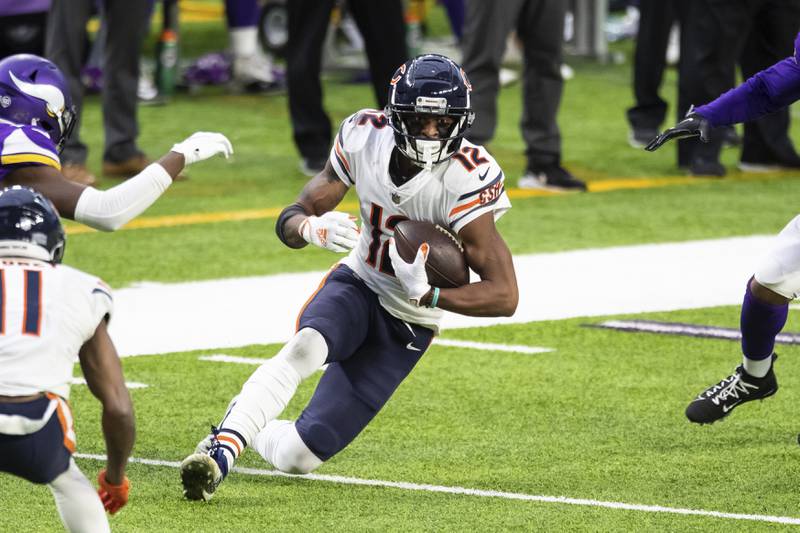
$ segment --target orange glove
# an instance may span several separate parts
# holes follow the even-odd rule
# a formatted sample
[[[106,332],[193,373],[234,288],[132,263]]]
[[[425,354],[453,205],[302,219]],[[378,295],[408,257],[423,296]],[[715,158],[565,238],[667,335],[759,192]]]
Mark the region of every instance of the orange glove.
[[[111,514],[114,514],[126,504],[128,500],[130,485],[129,479],[125,476],[122,484],[118,485],[112,485],[106,479],[106,469],[102,469],[98,475],[98,482],[99,486],[98,493],[105,510]]]

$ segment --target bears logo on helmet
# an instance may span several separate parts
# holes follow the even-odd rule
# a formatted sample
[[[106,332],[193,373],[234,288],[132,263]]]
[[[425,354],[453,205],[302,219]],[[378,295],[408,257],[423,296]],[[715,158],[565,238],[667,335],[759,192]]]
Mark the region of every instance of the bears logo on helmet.
[[[16,124],[31,125],[39,127],[47,133],[60,153],[74,126],[76,113],[69,91],[67,83],[59,69],[49,60],[30,54],[18,54],[7,57],[0,62],[0,117]]]
[[[385,113],[394,132],[397,146],[402,153],[417,164],[428,167],[445,161],[458,151],[464,136],[474,120],[470,97],[471,87],[463,70],[449,58],[436,54],[425,54],[414,58],[399,67],[390,81],[389,100]],[[421,134],[421,118],[429,116],[452,118],[452,123],[440,132],[438,139],[432,139]]]
[[[50,201],[39,193],[27,187],[17,185],[0,190],[0,257],[24,257],[56,263],[60,263],[63,257],[65,246],[65,234],[56,209]]]

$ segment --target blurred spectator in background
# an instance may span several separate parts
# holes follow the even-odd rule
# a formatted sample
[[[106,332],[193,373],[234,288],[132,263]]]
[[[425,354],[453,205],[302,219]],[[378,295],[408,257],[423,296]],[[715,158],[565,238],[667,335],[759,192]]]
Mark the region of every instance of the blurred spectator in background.
[[[800,23],[800,3],[796,0],[754,0],[747,2],[717,2],[710,0],[691,0],[688,4],[690,8],[683,30],[686,34],[681,61],[684,74],[679,77],[678,117],[684,117],[691,104],[698,105],[707,103],[735,85],[735,69],[738,61],[743,78],[748,78],[786,56],[792,45]],[[789,109],[783,109],[745,124],[740,168],[745,171],[756,171],[775,167],[800,168],[800,159],[788,135],[789,121]],[[723,177],[727,171],[718,159],[726,129],[718,128],[710,131],[708,144],[694,139],[679,140],[678,153],[678,166],[688,166],[691,175]]]
[[[0,2],[0,59],[12,55],[20,53],[29,53],[40,55],[44,53],[45,28],[47,19],[47,13],[50,7],[50,0],[29,0],[25,2],[4,0]]]
[[[102,106],[105,141],[102,170],[105,175],[127,178],[140,172],[149,164],[149,160],[135,143],[139,133],[137,118],[137,93],[141,45],[147,32],[153,4],[153,0],[131,0],[124,2],[106,0],[99,3],[101,12],[108,25],[108,35],[104,50]],[[72,181],[88,185],[97,181],[86,167],[88,148],[80,139],[79,133],[84,89],[79,76],[86,54],[86,25],[92,14],[95,0],[53,0],[48,18],[44,53],[59,67],[67,79],[78,113],[76,126],[61,155],[63,175]]]
[[[258,26],[260,10],[257,0],[225,0],[225,10],[230,42],[230,49],[233,57],[231,87],[237,91],[254,91],[258,92],[271,91],[281,88],[282,84],[277,81],[273,71],[274,67],[272,60],[262,49],[258,41]]]
[[[636,148],[642,148],[659,133],[660,127],[666,116],[668,105],[666,101],[660,97],[659,92],[667,62],[667,51],[673,26],[677,22],[683,19],[686,9],[685,0],[639,0],[639,18],[633,68],[633,90],[636,104],[627,110],[627,118],[630,126],[629,144]]]
[[[459,43],[462,41],[465,15],[465,0],[438,0],[440,4],[442,4],[446,10],[453,34]]]
[[[290,0],[288,4],[289,20],[289,38],[287,50],[287,67],[288,97],[294,140],[302,158],[300,171],[312,177],[323,169],[328,157],[332,137],[330,120],[322,105],[322,89],[320,80],[322,48],[335,0]],[[363,37],[370,68],[371,79],[379,109],[383,109],[387,105],[388,83],[397,67],[407,60],[402,0],[349,0],[348,6]]]
[[[556,119],[563,88],[563,79],[561,74],[562,52],[566,3],[561,0],[509,0],[503,1],[467,0],[465,29],[462,42],[464,68],[473,87],[473,103],[476,119],[467,135],[471,142],[485,145],[494,137],[497,120],[497,99],[499,88],[499,73],[508,35],[515,27],[523,48],[524,59],[523,76],[523,111],[520,125],[526,146],[527,170],[517,183],[520,188],[539,188],[559,190],[586,190],[586,185],[561,166],[561,138]]]

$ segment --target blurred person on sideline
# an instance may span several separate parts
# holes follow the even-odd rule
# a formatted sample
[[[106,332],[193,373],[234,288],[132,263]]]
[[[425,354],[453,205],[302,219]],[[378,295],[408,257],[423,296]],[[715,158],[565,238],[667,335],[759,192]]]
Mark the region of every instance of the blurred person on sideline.
[[[138,100],[137,93],[140,70],[140,53],[143,40],[147,33],[154,0],[132,0],[125,2],[104,0],[99,2],[100,12],[107,25],[107,38],[104,44],[102,107],[105,144],[102,169],[103,175],[126,178],[138,174],[149,165],[150,161],[137,145],[139,130],[137,115]],[[86,26],[95,5],[95,0],[52,0],[46,28],[45,56],[58,66],[68,81],[71,94],[77,109],[75,131],[65,146],[62,155],[64,176],[71,181],[86,185],[94,184],[96,179],[86,167],[88,148],[80,139],[79,133],[84,91],[80,76],[86,54]]]
[[[679,81],[678,116],[683,118],[692,106],[709,102],[735,85],[736,64],[740,65],[742,77],[746,79],[784,58],[791,48],[800,23],[800,3],[795,0],[754,0],[746,2],[718,2],[710,0],[691,0],[688,4],[689,12],[681,29],[686,34],[682,41],[682,49],[692,52],[682,54]],[[784,108],[745,123],[741,149],[740,170],[747,172],[767,170],[771,168],[800,168],[800,159],[789,137],[789,109]],[[697,176],[724,177],[726,170],[719,160],[721,149],[728,129],[716,128],[709,132],[708,143],[703,143],[696,139],[683,139],[678,144],[678,166],[688,168],[690,174]]]
[[[104,509],[113,515],[128,502],[130,483],[124,471],[135,439],[134,412],[117,353],[106,327],[114,309],[111,291],[99,278],[61,264],[66,239],[58,214],[48,199],[29,188],[16,186],[0,190],[0,260],[3,283],[3,334],[0,338],[0,470],[37,484],[46,484],[51,491],[64,526],[74,532],[110,532]],[[106,466],[98,473],[99,490],[95,490],[74,461],[76,438],[68,399],[76,355],[91,393],[102,403],[102,429],[106,445]]]
[[[771,249],[761,261],[753,276],[747,282],[740,320],[741,333],[742,363],[728,376],[704,390],[687,406],[686,415],[690,421],[701,424],[712,423],[727,416],[738,405],[754,400],[767,398],[777,392],[778,385],[773,367],[777,357],[774,353],[775,338],[787,321],[789,302],[800,295],[800,216],[796,216],[778,235]],[[759,72],[739,86],[725,93],[707,104],[691,110],[686,118],[654,139],[647,147],[648,152],[656,150],[669,140],[696,137],[702,142],[708,142],[714,129],[738,123],[752,121],[781,110],[800,99],[800,34],[796,34],[794,54]]]
[[[259,4],[257,0],[225,0],[225,12],[230,44],[230,50],[233,57],[231,85],[235,91],[262,92],[268,92],[283,88],[283,84],[277,80],[274,71],[274,65],[270,56],[263,51],[258,41]]]
[[[469,140],[476,144],[486,145],[494,137],[497,121],[497,98],[500,86],[499,73],[509,33],[515,28],[523,47],[523,109],[520,125],[526,147],[527,169],[518,182],[519,188],[538,188],[563,191],[586,191],[586,184],[575,177],[561,165],[561,138],[556,118],[563,90],[563,78],[561,72],[566,3],[561,0],[509,0],[501,2],[478,0],[467,0],[465,29],[462,42],[463,66],[473,86],[473,104],[477,117],[468,135]]]
[[[220,133],[198,132],[176,145],[157,162],[149,164],[140,172],[126,181],[106,190],[100,190],[68,180],[63,174],[59,153],[67,142],[75,124],[75,110],[65,78],[51,61],[31,54],[16,54],[0,61],[0,180],[4,186],[17,184],[34,188],[54,203],[61,216],[80,222],[95,229],[106,231],[116,230],[140,214],[159,198],[185,166],[207,159],[217,154],[231,155],[232,148],[227,138]]]
[[[287,66],[288,100],[294,141],[301,156],[300,170],[309,177],[318,174],[325,166],[332,141],[331,122],[322,105],[323,96],[320,77],[323,46],[335,0],[290,0],[288,4],[289,24],[289,37],[287,49]],[[378,108],[383,109],[387,104],[387,84],[396,68],[407,60],[406,31],[403,15],[403,4],[401,0],[349,0],[347,5],[363,37],[370,70],[370,75]]]

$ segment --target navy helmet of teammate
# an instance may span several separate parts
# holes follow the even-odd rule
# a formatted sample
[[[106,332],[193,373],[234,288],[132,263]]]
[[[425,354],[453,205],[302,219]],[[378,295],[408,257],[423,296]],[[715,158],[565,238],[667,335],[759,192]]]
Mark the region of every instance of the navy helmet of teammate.
[[[65,248],[65,234],[56,210],[50,201],[34,190],[19,186],[14,186],[0,191],[0,257],[25,257],[42,260],[53,263],[60,263],[63,257]]]
[[[176,145],[157,162],[146,167],[142,172],[120,184],[104,191],[69,181],[61,174],[60,150],[73,129],[76,115],[66,81],[56,66],[45,58],[28,54],[18,54],[4,58],[0,63],[0,182],[3,186],[22,185],[34,188],[52,201],[62,216],[78,221],[99,230],[113,231],[134,218],[155,202],[187,165],[221,154],[227,157],[232,153],[231,143],[220,133],[198,132]]]
[[[324,169],[308,182],[295,203],[283,210],[275,225],[279,239],[291,249],[311,244],[336,252],[350,252],[332,270],[299,314],[296,333],[277,355],[260,366],[242,387],[219,426],[183,461],[181,470],[185,497],[192,499],[209,499],[246,446],[251,446],[278,470],[307,474],[348,446],[376,415],[426,351],[438,330],[444,310],[474,316],[505,316],[513,314],[519,297],[511,254],[494,222],[510,208],[501,168],[487,151],[463,138],[473,119],[469,82],[458,64],[443,56],[428,53],[402,64],[390,81],[389,104],[385,110],[360,110],[342,122]],[[456,288],[431,287],[426,276],[427,244],[420,247],[412,264],[400,259],[392,238],[395,225],[405,219],[433,222],[458,235],[469,266],[481,280]],[[327,368],[311,399],[296,421],[276,420],[301,382],[325,364]],[[359,198],[361,229],[352,215],[335,210],[351,187]]]

